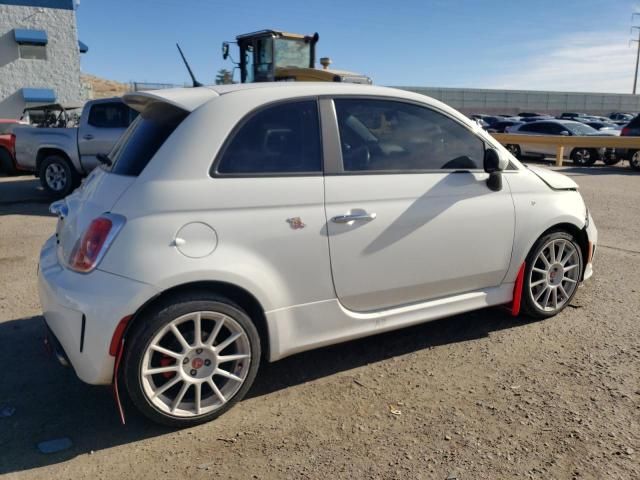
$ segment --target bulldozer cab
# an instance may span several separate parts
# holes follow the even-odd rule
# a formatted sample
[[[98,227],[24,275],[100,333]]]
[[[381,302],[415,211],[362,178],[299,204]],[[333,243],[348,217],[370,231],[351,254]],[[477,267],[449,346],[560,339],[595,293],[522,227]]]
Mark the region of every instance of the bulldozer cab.
[[[240,70],[240,79],[242,83],[281,81],[346,81],[360,83],[372,83],[368,77],[353,73],[324,69],[315,69],[316,55],[316,45],[319,39],[318,33],[311,35],[304,35],[273,30],[263,30],[247,34],[240,35],[236,37],[240,55],[238,66]],[[229,44],[225,42],[223,46],[223,58],[227,58],[229,54]]]

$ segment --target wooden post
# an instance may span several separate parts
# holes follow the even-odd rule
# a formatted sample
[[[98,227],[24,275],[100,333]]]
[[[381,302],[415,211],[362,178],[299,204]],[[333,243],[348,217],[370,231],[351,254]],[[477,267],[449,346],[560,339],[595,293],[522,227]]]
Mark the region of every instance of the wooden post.
[[[558,145],[557,148],[556,162],[556,166],[561,166],[563,165],[564,147],[563,145]]]

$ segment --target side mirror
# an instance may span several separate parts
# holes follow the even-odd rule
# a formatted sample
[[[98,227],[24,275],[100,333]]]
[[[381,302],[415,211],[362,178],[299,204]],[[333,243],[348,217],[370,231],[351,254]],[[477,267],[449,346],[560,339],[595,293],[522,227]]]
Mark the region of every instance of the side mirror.
[[[229,56],[229,43],[227,42],[223,42],[222,45],[222,56],[225,61]]]
[[[560,135],[563,136],[568,136],[571,134],[568,131],[564,130],[560,132]]]
[[[489,147],[485,152],[484,161],[484,168],[485,172],[489,173],[489,177],[487,180],[487,186],[493,191],[500,191],[502,188],[502,171],[508,166],[508,160],[500,156],[497,151]]]

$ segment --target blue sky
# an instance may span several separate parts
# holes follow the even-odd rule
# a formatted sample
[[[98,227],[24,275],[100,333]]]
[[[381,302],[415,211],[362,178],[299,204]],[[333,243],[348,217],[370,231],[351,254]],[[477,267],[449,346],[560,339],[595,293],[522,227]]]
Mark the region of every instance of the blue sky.
[[[640,2],[625,0],[419,0],[377,2],[373,0],[266,1],[174,0],[82,0],[78,9],[79,38],[91,48],[82,58],[82,71],[113,80],[182,83],[189,79],[174,45],[180,43],[201,82],[212,83],[218,69],[233,66],[221,59],[220,48],[222,40],[233,40],[237,34],[268,28],[274,28],[301,33],[319,32],[318,57],[331,56],[334,67],[365,73],[377,84],[396,85],[617,92],[630,92],[635,58],[635,49],[628,45],[632,12],[640,10]]]

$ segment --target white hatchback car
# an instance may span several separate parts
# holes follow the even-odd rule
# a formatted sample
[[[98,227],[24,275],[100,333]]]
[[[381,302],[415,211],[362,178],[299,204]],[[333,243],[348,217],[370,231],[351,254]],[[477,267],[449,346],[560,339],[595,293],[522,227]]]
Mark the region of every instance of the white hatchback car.
[[[574,181],[545,169],[524,167],[495,140],[461,114],[433,99],[409,92],[373,86],[324,83],[272,83],[155,91],[127,94],[124,101],[141,113],[105,161],[112,164],[95,170],[75,193],[51,206],[59,218],[56,232],[42,248],[39,267],[39,292],[51,343],[60,359],[71,364],[82,381],[94,384],[123,384],[136,406],[154,421],[174,426],[192,425],[216,418],[244,396],[255,378],[262,357],[272,362],[297,352],[494,305],[510,305],[511,310],[542,318],[557,314],[571,301],[580,282],[591,276],[597,231]]]

